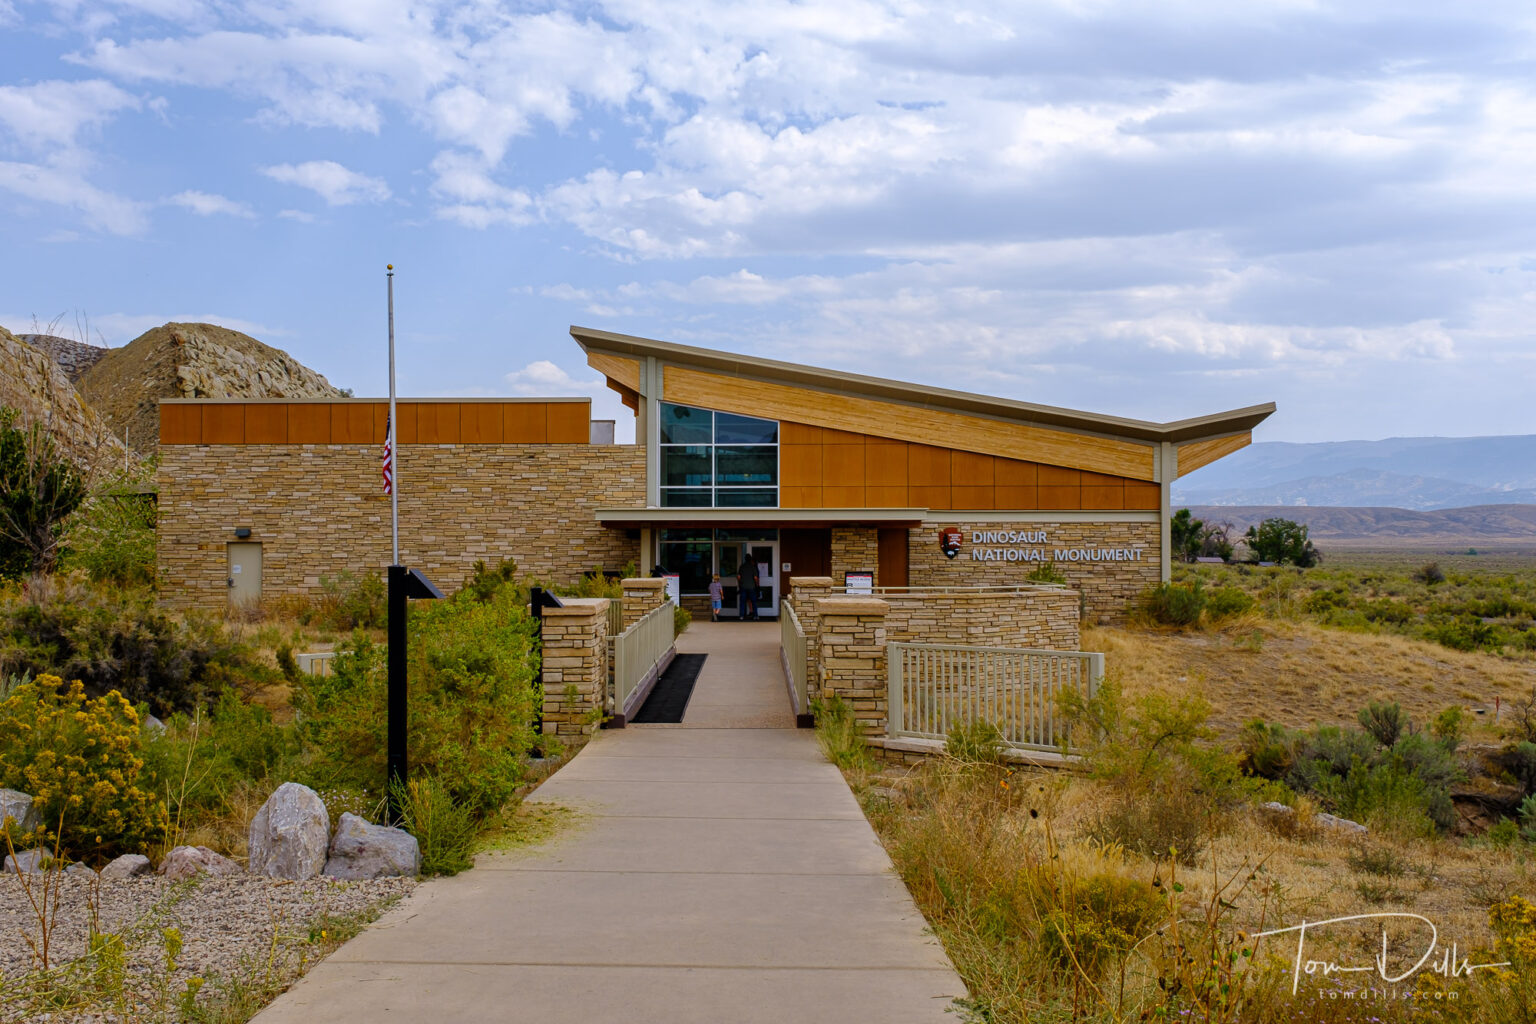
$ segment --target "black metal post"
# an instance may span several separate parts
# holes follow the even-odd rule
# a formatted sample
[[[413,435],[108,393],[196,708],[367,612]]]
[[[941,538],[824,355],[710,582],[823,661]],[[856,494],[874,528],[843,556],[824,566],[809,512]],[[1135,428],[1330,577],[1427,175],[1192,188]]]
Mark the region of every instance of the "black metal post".
[[[397,564],[388,567],[387,609],[388,613],[388,667],[387,672],[388,694],[387,756],[388,802],[391,823],[399,823],[401,816],[397,790],[406,784],[408,771],[407,756],[407,568]]]

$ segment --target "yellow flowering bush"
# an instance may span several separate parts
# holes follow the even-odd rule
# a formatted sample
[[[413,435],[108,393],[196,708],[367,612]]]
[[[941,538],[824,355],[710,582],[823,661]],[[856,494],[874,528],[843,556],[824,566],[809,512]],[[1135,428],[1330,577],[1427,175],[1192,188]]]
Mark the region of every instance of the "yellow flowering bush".
[[[0,786],[31,793],[42,821],[42,834],[23,838],[51,844],[62,820],[61,846],[73,857],[97,860],[124,852],[140,852],[163,837],[168,826],[167,808],[152,792],[139,786],[143,763],[138,713],[116,690],[101,697],[89,697],[78,679],[66,686],[58,676],[44,675],[15,689],[0,706]]]

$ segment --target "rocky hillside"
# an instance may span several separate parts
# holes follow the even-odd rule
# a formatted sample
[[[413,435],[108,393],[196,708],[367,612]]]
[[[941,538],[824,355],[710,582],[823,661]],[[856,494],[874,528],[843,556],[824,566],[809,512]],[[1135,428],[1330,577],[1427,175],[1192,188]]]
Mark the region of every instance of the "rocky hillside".
[[[1235,524],[1234,537],[1267,518],[1283,518],[1307,525],[1313,540],[1362,541],[1385,544],[1440,543],[1462,545],[1495,541],[1536,543],[1536,504],[1500,504],[1451,509],[1423,510],[1378,507],[1374,508],[1290,506],[1189,506],[1194,515],[1209,524],[1227,522]]]
[[[53,358],[73,384],[77,384],[82,376],[110,352],[108,348],[48,334],[22,334],[17,337]]]
[[[82,398],[65,373],[50,355],[30,345],[5,329],[0,327],[0,405],[17,410],[26,422],[41,421],[48,424],[61,448],[79,463],[94,467],[108,461],[121,461],[127,456],[123,444],[104,420]]]
[[[80,380],[80,393],[121,438],[125,432],[129,446],[141,455],[153,452],[158,441],[158,400],[167,398],[230,397],[338,397],[343,393],[329,384],[327,380],[286,354],[237,331],[203,323],[172,323],[150,330],[124,347],[109,350]]]

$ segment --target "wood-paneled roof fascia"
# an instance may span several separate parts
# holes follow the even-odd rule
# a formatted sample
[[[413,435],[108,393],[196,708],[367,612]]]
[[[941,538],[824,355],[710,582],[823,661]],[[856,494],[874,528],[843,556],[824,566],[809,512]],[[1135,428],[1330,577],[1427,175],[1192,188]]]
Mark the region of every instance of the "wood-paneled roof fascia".
[[[860,396],[912,406],[964,413],[1013,422],[1148,443],[1168,442],[1178,444],[1251,430],[1276,410],[1273,402],[1164,423],[1159,423],[1023,402],[730,353],[587,328],[572,325],[569,333],[589,356],[599,354],[641,359],[652,356],[661,362],[830,393]]]

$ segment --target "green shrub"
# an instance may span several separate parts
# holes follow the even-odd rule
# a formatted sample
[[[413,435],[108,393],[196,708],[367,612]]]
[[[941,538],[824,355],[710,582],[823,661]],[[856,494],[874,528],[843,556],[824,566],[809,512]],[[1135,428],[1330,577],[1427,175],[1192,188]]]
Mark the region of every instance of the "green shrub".
[[[963,762],[1001,764],[1006,746],[1001,733],[995,725],[983,719],[970,719],[949,729],[945,745],[946,754]]]
[[[674,637],[681,635],[689,626],[692,620],[692,615],[688,610],[680,605],[674,605],[673,610],[673,621]]]
[[[317,624],[338,631],[351,631],[357,629],[383,629],[387,624],[387,587],[383,577],[375,572],[357,576],[346,570],[334,576],[322,576],[320,580],[322,591],[315,608],[315,620]]]
[[[151,586],[156,578],[156,502],[152,491],[153,465],[146,463],[112,476],[92,493],[65,524],[64,542],[65,546],[64,567],[82,569],[94,581],[123,586]]]
[[[1032,583],[1065,585],[1068,581],[1067,577],[1058,569],[1053,560],[1040,563],[1024,577],[1026,581]]]
[[[1428,562],[1413,573],[1413,580],[1431,586],[1444,582],[1446,577],[1444,573],[1436,562]]]
[[[403,786],[397,782],[392,784],[392,792],[401,814],[401,826],[417,839],[421,857],[421,874],[426,875],[454,875],[473,866],[473,854],[478,832],[478,817],[472,809],[454,799],[449,789],[435,775],[415,775]]]
[[[101,861],[124,852],[141,852],[163,838],[168,822],[166,808],[144,784],[138,713],[119,693],[91,698],[78,680],[66,685],[56,676],[45,675],[16,688],[0,707],[0,787],[16,789],[32,794],[42,822],[42,834],[29,838],[49,846],[51,834],[71,856]]]
[[[1207,595],[1205,609],[1210,618],[1218,620],[1245,614],[1252,610],[1256,603],[1253,597],[1241,589],[1231,586],[1223,586],[1213,590]]]
[[[532,721],[543,694],[534,692],[537,627],[513,588],[500,588],[490,600],[479,601],[467,590],[448,600],[413,603],[408,619],[408,755],[411,766],[439,779],[456,802],[480,816],[498,809],[511,797],[524,777],[527,753],[533,741]],[[302,677],[293,694],[304,742],[315,754],[308,771],[319,786],[352,785],[376,790],[384,785],[387,710],[386,649],[359,632],[337,652],[331,675]]]
[[[1383,746],[1390,747],[1395,743],[1405,728],[1407,719],[1398,703],[1388,704],[1372,701],[1367,707],[1358,713],[1358,719],[1362,728],[1373,737]]]
[[[40,419],[24,425],[16,410],[0,406],[0,579],[16,579],[52,570],[61,551],[64,523],[87,496],[86,486],[72,461],[62,454],[45,424]]]
[[[1156,890],[1144,882],[1103,872],[1062,887],[1059,899],[1062,905],[1048,911],[1041,921],[1040,948],[1058,969],[1070,972],[1080,970],[1093,980],[1101,977],[1109,966],[1124,956],[1168,917],[1166,901]]]
[[[1519,806],[1517,813],[1520,826],[1520,835],[1528,842],[1536,843],[1536,794],[1525,798]]]
[[[827,700],[817,699],[812,702],[812,712],[815,720],[818,742],[829,761],[843,770],[866,770],[873,767],[873,758],[851,707],[839,695]]]
[[[1165,583],[1146,589],[1140,598],[1139,609],[1142,618],[1152,623],[1185,627],[1197,624],[1205,607],[1206,600],[1201,581],[1197,580],[1187,583]]]

